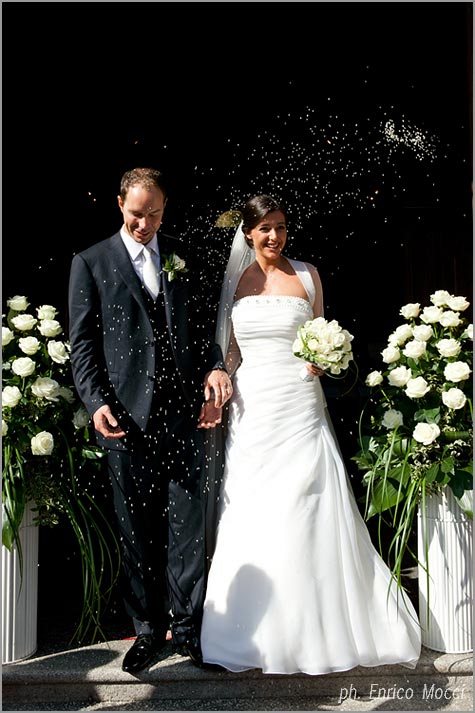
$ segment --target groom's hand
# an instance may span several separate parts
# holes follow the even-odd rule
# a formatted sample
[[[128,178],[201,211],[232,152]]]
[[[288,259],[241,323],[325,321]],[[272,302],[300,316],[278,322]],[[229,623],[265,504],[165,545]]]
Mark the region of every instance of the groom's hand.
[[[214,428],[222,421],[222,408],[216,408],[214,399],[213,399],[206,402],[202,405],[198,420],[198,428],[206,428],[204,429]]]
[[[104,405],[93,413],[93,420],[95,429],[102,435],[107,438],[121,438],[126,435],[113,415],[108,405]]]

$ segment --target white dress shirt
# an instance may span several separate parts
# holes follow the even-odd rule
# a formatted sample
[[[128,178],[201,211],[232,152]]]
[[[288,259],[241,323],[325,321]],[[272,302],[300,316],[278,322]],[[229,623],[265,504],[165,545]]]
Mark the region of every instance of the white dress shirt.
[[[144,252],[144,246],[133,239],[126,231],[123,226],[120,231],[121,237],[128,252],[135,271],[142,283],[144,285],[143,274],[143,266],[145,261]],[[152,258],[156,268],[159,279],[159,284],[161,284],[160,276],[161,266],[160,254],[158,244],[157,236],[156,233],[146,246],[152,251]]]

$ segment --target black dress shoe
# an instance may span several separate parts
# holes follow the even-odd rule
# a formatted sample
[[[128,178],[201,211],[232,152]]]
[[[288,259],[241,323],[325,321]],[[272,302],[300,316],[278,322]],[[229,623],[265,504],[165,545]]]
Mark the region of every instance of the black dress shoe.
[[[147,667],[151,662],[156,654],[165,646],[165,641],[153,636],[149,634],[139,634],[133,645],[125,655],[122,665],[122,670],[129,673],[135,673],[140,671]]]
[[[201,648],[199,639],[195,635],[185,641],[179,648],[179,651],[181,655],[189,657],[191,661],[194,665],[199,667],[203,667],[203,661]]]

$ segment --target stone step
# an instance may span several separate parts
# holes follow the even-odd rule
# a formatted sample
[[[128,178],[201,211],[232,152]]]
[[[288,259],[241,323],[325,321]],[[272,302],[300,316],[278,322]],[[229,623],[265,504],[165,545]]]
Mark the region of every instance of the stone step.
[[[339,710],[370,710],[394,704],[393,710],[472,710],[473,654],[441,654],[424,648],[416,669],[411,669],[398,665],[369,668],[360,667],[347,671],[318,676],[295,674],[290,676],[265,674],[255,671],[234,673],[196,668],[188,659],[173,653],[170,644],[160,655],[159,659],[146,671],[135,676],[122,672],[121,661],[131,642],[122,640],[68,650],[3,666],[2,685],[2,710],[124,710],[187,710],[329,710],[338,705]]]

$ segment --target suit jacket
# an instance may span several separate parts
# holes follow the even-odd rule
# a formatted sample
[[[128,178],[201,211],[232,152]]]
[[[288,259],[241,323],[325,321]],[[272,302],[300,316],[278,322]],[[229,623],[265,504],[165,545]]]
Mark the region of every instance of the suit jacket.
[[[149,298],[136,273],[119,232],[110,238],[100,242],[77,254],[72,260],[69,288],[69,313],[71,360],[74,380],[79,396],[91,416],[101,405],[108,404],[122,426],[121,419],[130,419],[144,432],[149,417],[153,392],[153,384],[160,355],[155,348],[155,338],[147,302]],[[198,272],[194,270],[191,257],[186,255],[186,246],[178,239],[158,232],[158,242],[163,266],[163,256],[175,252],[186,261],[187,273],[180,273],[171,281],[162,273],[166,322],[170,343],[182,390],[189,405],[198,412],[204,374],[222,363],[223,357],[220,347],[211,340],[211,324],[199,326],[204,317],[198,318],[199,298],[193,290],[199,279]],[[121,447],[115,439],[104,439],[97,433],[100,445],[114,448]]]

